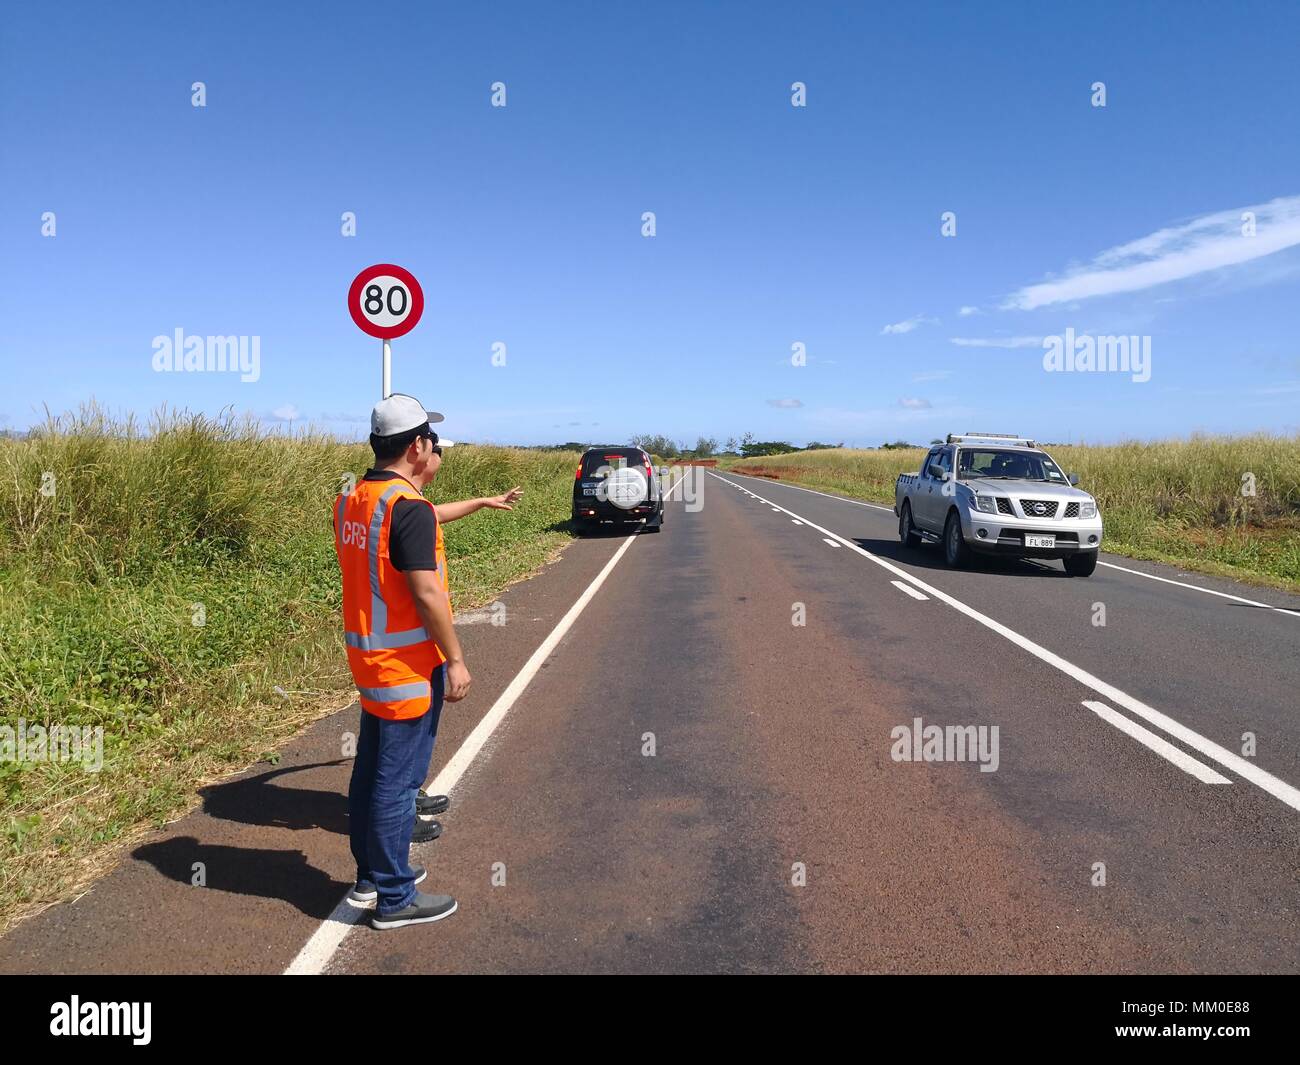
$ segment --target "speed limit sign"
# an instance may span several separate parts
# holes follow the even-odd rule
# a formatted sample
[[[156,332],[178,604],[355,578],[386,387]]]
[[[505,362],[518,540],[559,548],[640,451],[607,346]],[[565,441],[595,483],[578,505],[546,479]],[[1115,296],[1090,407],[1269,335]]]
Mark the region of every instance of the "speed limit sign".
[[[390,339],[404,335],[414,328],[422,315],[424,300],[422,289],[414,276],[402,267],[389,264],[377,264],[367,268],[357,275],[349,288],[348,307],[355,324],[364,332],[376,338]]]
[[[423,292],[416,278],[404,268],[390,264],[376,264],[361,271],[352,282],[348,295],[348,309],[355,323],[363,332],[382,340],[382,399],[391,394],[391,362],[390,339],[404,335],[414,328],[422,315],[424,304]]]

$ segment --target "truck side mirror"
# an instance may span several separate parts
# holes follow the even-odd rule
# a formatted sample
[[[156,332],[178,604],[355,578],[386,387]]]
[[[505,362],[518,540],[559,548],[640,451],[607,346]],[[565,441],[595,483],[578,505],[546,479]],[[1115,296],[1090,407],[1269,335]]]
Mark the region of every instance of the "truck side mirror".
[[[1069,484],[1073,486],[1077,486],[1079,482],[1079,476],[1075,473],[1069,473],[1067,477]]]
[[[941,466],[935,464],[931,464],[928,470],[928,473],[931,478],[937,480],[944,480],[944,473]]]

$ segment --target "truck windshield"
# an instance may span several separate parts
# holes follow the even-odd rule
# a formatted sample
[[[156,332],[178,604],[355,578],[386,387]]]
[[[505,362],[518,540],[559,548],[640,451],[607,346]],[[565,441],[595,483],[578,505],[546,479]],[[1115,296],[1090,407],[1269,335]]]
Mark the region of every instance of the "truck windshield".
[[[983,479],[1017,479],[1067,484],[1066,477],[1049,457],[1039,452],[962,448],[959,453],[958,480]]]

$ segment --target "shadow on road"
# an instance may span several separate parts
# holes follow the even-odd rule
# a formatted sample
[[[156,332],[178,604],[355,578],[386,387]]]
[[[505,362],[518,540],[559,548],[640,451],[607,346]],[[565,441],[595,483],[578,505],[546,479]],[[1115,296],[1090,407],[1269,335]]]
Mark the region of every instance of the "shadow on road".
[[[213,818],[256,826],[294,830],[320,829],[344,835],[348,834],[347,796],[345,792],[316,790],[273,786],[271,780],[296,772],[342,764],[349,759],[338,760],[299,766],[285,767],[203,789],[203,812]]]
[[[860,537],[853,539],[857,545],[884,559],[920,569],[949,571],[940,544],[924,544],[918,549],[906,548],[897,539],[879,539]],[[1028,577],[1069,579],[1061,565],[1045,560],[1027,560],[1013,557],[975,554],[966,568],[970,571],[986,571]]]
[[[611,522],[591,528],[576,529],[570,522],[561,527],[567,528],[574,533],[575,538],[584,539],[597,539],[622,538],[636,533],[643,528],[643,524],[635,522],[620,523],[616,524]]]
[[[308,916],[323,920],[332,912],[341,895],[351,884],[335,881],[327,874],[309,864],[305,855],[298,850],[263,850],[205,844],[193,837],[183,836],[141,846],[133,852],[133,857],[150,864],[167,878],[185,884],[194,884],[200,870],[195,863],[200,863],[205,885],[194,890],[216,890],[242,895],[286,901]]]

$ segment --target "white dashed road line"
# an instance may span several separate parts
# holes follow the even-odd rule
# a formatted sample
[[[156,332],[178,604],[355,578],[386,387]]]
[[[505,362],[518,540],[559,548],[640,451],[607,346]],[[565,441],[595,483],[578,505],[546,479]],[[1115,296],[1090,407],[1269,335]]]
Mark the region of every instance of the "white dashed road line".
[[[1214,784],[1232,784],[1230,780],[1144,727],[1134,722],[1103,703],[1091,700],[1085,700],[1081,703],[1104,720],[1185,771],[1203,783]]]

